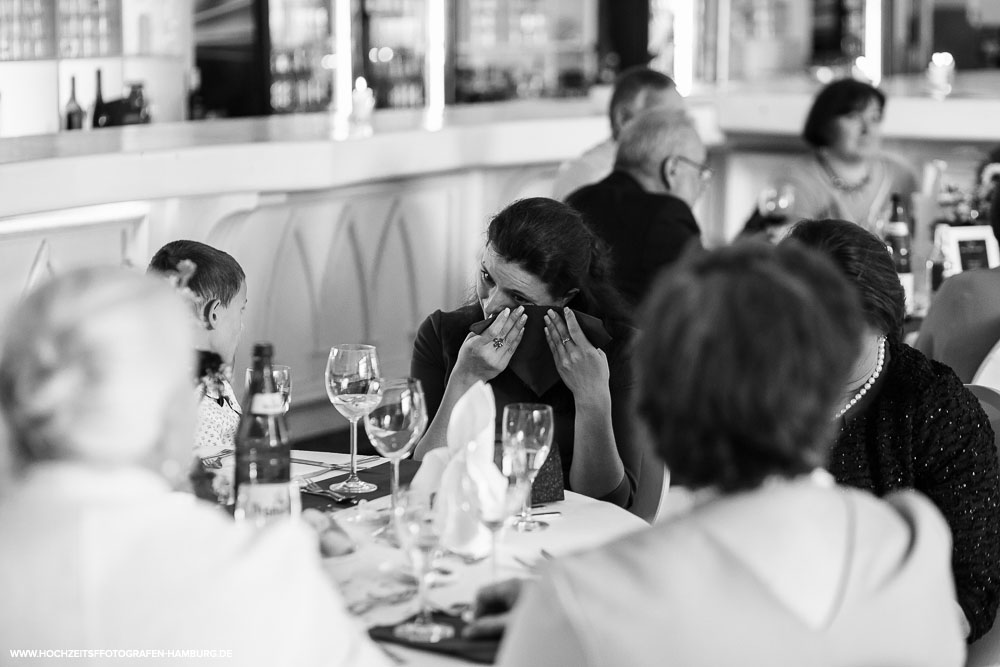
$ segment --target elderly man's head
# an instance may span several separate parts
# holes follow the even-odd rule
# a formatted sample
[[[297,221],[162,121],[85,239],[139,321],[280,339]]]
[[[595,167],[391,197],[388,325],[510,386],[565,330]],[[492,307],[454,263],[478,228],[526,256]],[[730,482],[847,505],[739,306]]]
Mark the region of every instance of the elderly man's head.
[[[69,460],[102,466],[139,464],[161,471],[166,462],[187,468],[193,431],[194,400],[190,382],[192,341],[188,309],[167,282],[118,267],[74,271],[51,281],[27,297],[10,318],[0,365],[0,405],[10,428],[15,458],[22,465],[49,460]]]
[[[609,107],[609,115],[613,139],[618,140],[624,126],[634,117],[645,110],[656,108],[667,110],[683,110],[685,106],[684,100],[677,91],[674,82],[669,76],[644,66],[637,66],[623,71],[616,79]]]
[[[653,109],[639,114],[624,128],[620,137],[616,159],[615,168],[632,174],[648,192],[670,192],[692,205],[700,195],[711,172],[705,167],[706,151],[691,120],[684,112]]]

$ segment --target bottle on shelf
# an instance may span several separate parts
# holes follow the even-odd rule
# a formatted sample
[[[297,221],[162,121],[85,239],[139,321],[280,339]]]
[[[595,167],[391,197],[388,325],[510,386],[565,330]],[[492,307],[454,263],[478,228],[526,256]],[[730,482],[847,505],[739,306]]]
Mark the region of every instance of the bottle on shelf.
[[[890,216],[885,226],[885,240],[904,291],[907,314],[912,314],[914,310],[914,295],[915,287],[912,266],[912,243],[909,218],[902,202],[902,197],[897,193],[893,193],[891,199],[892,203]]]
[[[268,342],[254,344],[252,370],[235,441],[235,473],[234,478],[235,518],[260,527],[272,522],[297,515],[301,509],[298,488],[290,482],[291,453],[281,394],[276,388],[272,373],[273,346]]]
[[[94,105],[92,127],[99,128],[107,126],[109,121],[109,106],[104,102],[102,94],[102,73],[100,69],[96,70],[96,92]]]
[[[75,76],[71,76],[71,82],[70,97],[67,103],[65,111],[65,130],[79,130],[83,128],[85,114],[82,108],[79,104],[76,98],[76,93]]]

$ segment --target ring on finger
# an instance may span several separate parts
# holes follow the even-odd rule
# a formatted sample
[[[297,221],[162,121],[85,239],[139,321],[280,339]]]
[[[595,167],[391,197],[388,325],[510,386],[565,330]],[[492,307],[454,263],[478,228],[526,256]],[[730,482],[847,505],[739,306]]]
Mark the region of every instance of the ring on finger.
[[[571,338],[567,337],[565,338],[563,338],[562,341],[561,341],[564,346],[569,344],[571,341],[572,343]]]
[[[504,346],[505,342],[504,338],[499,336],[492,339],[493,347],[498,350]]]

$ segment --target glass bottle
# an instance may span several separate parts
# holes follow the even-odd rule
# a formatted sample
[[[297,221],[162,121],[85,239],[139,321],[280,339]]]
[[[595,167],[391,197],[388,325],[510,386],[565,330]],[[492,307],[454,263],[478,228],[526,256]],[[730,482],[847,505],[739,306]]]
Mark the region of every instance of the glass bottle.
[[[75,76],[71,76],[71,86],[70,97],[65,108],[66,130],[78,130],[83,128],[84,118],[84,112],[76,98]]]
[[[926,265],[927,269],[928,290],[928,294],[933,295],[939,289],[945,278],[946,273],[950,267],[943,250],[939,228],[946,223],[939,223],[934,226],[933,235],[933,246]]]
[[[912,267],[912,244],[909,219],[901,197],[898,193],[894,193],[891,198],[892,204],[891,213],[885,227],[885,238],[887,246],[892,255],[893,263],[904,290],[907,314],[912,314],[914,307],[914,277]]]
[[[273,346],[268,342],[254,344],[251,375],[235,440],[235,516],[237,520],[247,521],[259,527],[273,521],[297,515],[301,509],[298,487],[290,483],[291,453],[281,394],[275,386],[272,371]]]
[[[107,126],[109,121],[108,105],[104,102],[102,94],[102,73],[100,69],[96,70],[96,91],[93,115],[93,127],[98,128]]]

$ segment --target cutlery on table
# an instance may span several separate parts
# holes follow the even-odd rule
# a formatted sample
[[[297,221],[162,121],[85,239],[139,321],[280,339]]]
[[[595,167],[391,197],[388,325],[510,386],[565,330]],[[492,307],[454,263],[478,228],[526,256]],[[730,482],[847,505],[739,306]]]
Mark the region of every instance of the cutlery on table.
[[[290,459],[292,463],[317,467],[327,470],[346,471],[350,470],[349,464],[336,464],[313,460],[297,458],[294,457]],[[378,460],[382,458],[381,456],[374,455],[357,459],[357,465],[361,466]]]
[[[330,490],[322,487],[312,480],[303,480],[299,490],[305,493],[328,498],[340,503],[350,505],[355,505],[359,502],[357,498],[336,492]]]

